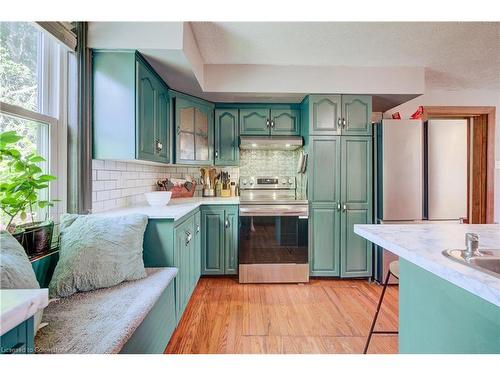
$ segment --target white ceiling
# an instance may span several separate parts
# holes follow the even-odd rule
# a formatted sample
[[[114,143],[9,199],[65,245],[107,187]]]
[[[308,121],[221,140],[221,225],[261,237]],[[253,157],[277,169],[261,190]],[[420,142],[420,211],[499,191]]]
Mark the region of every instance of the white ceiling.
[[[426,89],[447,89],[452,90],[477,88],[486,89],[500,89],[500,23],[457,22],[411,23],[390,23],[386,22],[358,23],[326,22],[322,23],[262,22],[258,23],[232,22],[190,22],[201,55],[205,64],[234,64],[327,66],[372,67],[426,67]]]

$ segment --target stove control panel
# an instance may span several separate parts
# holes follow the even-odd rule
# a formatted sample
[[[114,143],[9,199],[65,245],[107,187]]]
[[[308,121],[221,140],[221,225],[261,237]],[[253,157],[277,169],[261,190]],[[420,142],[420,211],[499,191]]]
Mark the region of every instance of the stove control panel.
[[[291,176],[240,176],[240,189],[286,189],[288,190],[295,189],[296,185],[296,181],[295,177]]]

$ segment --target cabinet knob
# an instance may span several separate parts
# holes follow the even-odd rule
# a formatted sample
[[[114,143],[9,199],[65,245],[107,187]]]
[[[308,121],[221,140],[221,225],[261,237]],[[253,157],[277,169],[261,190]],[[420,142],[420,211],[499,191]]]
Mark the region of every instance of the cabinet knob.
[[[181,131],[181,129],[179,125],[177,128],[177,134],[180,135]]]
[[[342,118],[342,128],[346,128],[347,123],[346,119]]]
[[[196,228],[196,233],[199,233],[200,231],[200,225],[198,224]]]
[[[343,207],[343,212],[346,212],[347,208],[347,206],[344,202]]]
[[[229,228],[230,227],[230,223],[228,219],[226,219],[225,222],[225,228]]]
[[[215,158],[218,158],[219,156],[218,150],[215,150]]]
[[[269,129],[270,125],[270,120],[268,119],[266,119],[266,127],[268,127]]]
[[[274,120],[271,120],[271,128],[273,128],[274,130],[275,124]]]
[[[342,125],[342,120],[339,116],[337,123],[340,128]]]
[[[341,204],[339,201],[337,204],[337,210],[340,211],[341,209]]]

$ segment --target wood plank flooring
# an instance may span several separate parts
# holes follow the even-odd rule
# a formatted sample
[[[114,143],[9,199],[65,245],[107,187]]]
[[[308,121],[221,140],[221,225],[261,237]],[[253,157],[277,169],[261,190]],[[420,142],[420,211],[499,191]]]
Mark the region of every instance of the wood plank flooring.
[[[364,345],[382,288],[363,280],[336,280],[314,279],[309,284],[239,284],[236,278],[205,278],[200,280],[182,318],[164,353],[180,354],[185,353],[255,354],[350,353],[362,353]],[[376,329],[382,330],[397,330],[398,318],[398,286],[390,286],[386,294]],[[369,353],[398,353],[397,335],[374,335],[371,342]]]

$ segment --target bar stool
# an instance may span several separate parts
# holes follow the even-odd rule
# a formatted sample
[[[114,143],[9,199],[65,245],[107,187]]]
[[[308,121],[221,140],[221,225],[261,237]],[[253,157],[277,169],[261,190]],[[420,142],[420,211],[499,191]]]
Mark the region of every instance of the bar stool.
[[[397,260],[389,263],[389,270],[386,277],[383,288],[373,320],[371,326],[370,330],[364,349],[363,354],[366,354],[373,334],[398,334],[398,331],[375,331],[374,329],[380,310],[383,300],[389,281],[391,275],[398,279],[399,279],[399,264]]]

